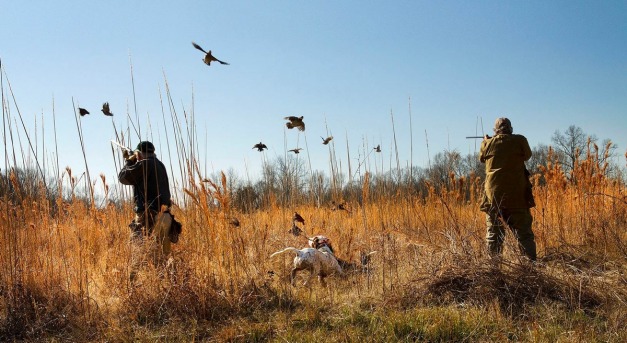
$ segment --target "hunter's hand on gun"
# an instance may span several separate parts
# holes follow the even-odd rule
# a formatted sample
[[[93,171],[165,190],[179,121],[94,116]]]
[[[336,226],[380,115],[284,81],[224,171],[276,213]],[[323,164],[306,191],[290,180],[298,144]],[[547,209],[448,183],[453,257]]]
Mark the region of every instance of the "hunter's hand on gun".
[[[134,152],[128,149],[123,149],[123,156],[125,160],[130,161],[135,161],[137,157],[135,153],[134,155]]]
[[[114,140],[111,140],[111,142],[121,148],[122,150],[123,157],[126,161],[133,162],[137,160],[137,155],[132,149],[128,148]]]

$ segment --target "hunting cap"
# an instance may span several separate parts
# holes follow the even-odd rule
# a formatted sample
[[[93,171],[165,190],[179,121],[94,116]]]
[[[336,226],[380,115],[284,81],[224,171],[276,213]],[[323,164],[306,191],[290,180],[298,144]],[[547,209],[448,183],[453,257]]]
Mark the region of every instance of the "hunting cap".
[[[514,131],[512,127],[511,122],[508,118],[504,117],[501,117],[496,119],[494,127],[494,133],[497,134],[510,134]]]
[[[134,150],[139,151],[145,153],[154,153],[155,149],[154,145],[149,141],[141,141]]]

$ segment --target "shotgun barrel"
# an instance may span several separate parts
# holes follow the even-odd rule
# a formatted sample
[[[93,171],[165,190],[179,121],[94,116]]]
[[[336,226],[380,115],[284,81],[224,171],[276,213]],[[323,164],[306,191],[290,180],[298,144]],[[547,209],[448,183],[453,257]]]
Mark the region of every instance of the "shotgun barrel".
[[[125,150],[132,152],[133,150],[121,144],[114,140],[111,140],[111,144],[112,143],[116,145],[122,149]]]

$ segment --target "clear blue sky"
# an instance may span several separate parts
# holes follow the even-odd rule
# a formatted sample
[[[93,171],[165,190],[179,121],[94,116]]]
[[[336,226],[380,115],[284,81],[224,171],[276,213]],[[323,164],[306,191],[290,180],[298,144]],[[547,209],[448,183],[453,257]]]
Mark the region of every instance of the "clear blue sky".
[[[495,118],[505,115],[512,120],[515,133],[525,134],[531,145],[550,144],[553,132],[575,125],[601,139],[610,138],[618,145],[621,157],[627,149],[627,1],[559,1],[3,1],[0,12],[0,58],[31,136],[37,135],[39,155],[45,145],[47,161],[52,159],[52,104],[54,99],[61,167],[71,166],[77,174],[84,170],[71,100],[93,113],[82,119],[86,153],[93,179],[102,171],[110,181],[116,176],[109,141],[114,137],[112,121],[100,112],[101,103],[109,101],[117,128],[128,128],[127,113],[135,118],[129,56],[133,65],[137,111],[145,134],[152,125],[152,136],[162,160],[170,162],[164,151],[165,137],[159,90],[163,93],[165,72],[179,118],[193,106],[199,138],[201,164],[215,171],[233,168],[242,175],[259,173],[262,159],[252,146],[261,140],[270,147],[266,157],[284,156],[284,138],[288,148],[305,147],[303,135],[294,130],[285,131],[283,116],[305,116],[308,149],[299,158],[311,157],[313,169],[328,171],[328,148],[320,144],[328,129],[334,137],[336,154],[346,163],[348,141],[353,165],[366,141],[369,149],[380,143],[383,151],[377,158],[387,167],[393,153],[391,111],[394,115],[401,165],[410,161],[409,98],[413,128],[413,164],[427,167],[428,156],[453,148],[465,154],[476,151],[475,141],[464,138],[482,131],[476,124],[481,117],[484,132],[489,133]],[[193,40],[231,65],[203,65],[201,52],[191,46]],[[17,116],[11,100],[12,116]]]

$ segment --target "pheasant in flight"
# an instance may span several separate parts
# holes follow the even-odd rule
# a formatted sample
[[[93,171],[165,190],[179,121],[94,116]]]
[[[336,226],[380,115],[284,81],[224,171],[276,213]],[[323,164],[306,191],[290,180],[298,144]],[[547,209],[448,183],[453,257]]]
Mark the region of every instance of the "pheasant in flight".
[[[113,116],[113,114],[110,110],[109,104],[108,102],[104,102],[102,108],[102,112],[107,116]]]
[[[262,151],[265,149],[268,149],[266,145],[261,142],[258,142],[260,143],[254,145],[253,148],[253,149],[257,148],[256,149],[261,152]]]
[[[290,121],[286,123],[286,125],[288,129],[297,128],[301,131],[305,131],[305,124],[303,121],[303,116],[298,117],[294,116],[289,116],[284,118],[284,119]]]
[[[299,213],[295,212],[294,213],[293,218],[293,222],[298,222],[302,224],[305,224],[305,220],[304,219]]]
[[[197,49],[205,53],[205,56],[203,60],[205,64],[210,65],[211,62],[214,61],[218,62],[224,65],[229,65],[229,63],[222,61],[218,59],[213,56],[211,50],[207,51],[204,50],[204,49],[194,42],[192,42],[192,45]]]

